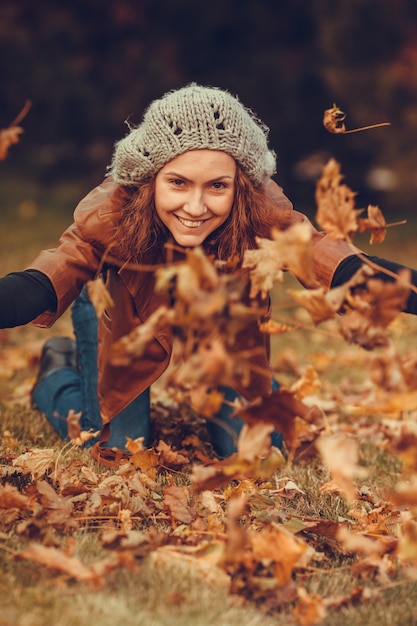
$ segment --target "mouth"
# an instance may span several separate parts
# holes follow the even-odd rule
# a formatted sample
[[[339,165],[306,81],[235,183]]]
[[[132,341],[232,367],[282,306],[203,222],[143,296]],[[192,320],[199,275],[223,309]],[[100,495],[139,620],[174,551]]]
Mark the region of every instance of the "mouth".
[[[205,220],[189,220],[176,216],[176,217],[180,223],[184,226],[188,228],[197,228],[204,224]]]

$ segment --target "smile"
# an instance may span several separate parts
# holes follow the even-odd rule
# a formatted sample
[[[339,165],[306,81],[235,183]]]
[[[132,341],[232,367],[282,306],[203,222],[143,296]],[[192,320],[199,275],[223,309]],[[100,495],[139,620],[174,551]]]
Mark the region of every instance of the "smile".
[[[193,220],[189,220],[176,216],[179,222],[186,227],[191,228],[197,228],[203,224],[204,224],[205,220],[197,220],[199,221]]]

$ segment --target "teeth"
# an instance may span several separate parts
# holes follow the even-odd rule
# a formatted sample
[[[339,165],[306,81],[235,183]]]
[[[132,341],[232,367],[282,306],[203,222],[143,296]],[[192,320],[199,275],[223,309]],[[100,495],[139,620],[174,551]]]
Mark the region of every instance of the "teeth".
[[[177,218],[180,222],[182,224],[187,227],[192,228],[196,228],[200,226],[204,223],[204,220],[197,221],[193,221],[184,219],[177,216]]]

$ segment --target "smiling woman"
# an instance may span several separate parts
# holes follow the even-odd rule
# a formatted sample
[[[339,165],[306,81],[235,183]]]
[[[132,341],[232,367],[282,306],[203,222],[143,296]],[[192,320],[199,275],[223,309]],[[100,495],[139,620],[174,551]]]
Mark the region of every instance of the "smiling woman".
[[[158,172],[155,183],[155,210],[162,222],[170,232],[177,243],[185,247],[194,247],[202,244],[210,234],[222,225],[231,213],[235,192],[236,162],[230,155],[220,151],[204,149],[190,151],[175,158]]]
[[[160,377],[170,362],[174,333],[171,325],[152,326],[152,334],[138,359],[111,361],[112,346],[163,310],[172,310],[176,292],[159,293],[153,269],[187,257],[190,248],[201,247],[215,264],[240,269],[241,300],[253,314],[244,327],[237,326],[233,347],[229,336],[221,350],[244,355],[245,365],[221,371],[215,392],[223,401],[208,428],[214,450],[224,457],[235,451],[235,440],[244,422],[233,415],[234,400],[269,396],[277,387],[269,363],[269,341],[260,328],[270,301],[262,295],[250,298],[249,278],[242,268],[245,252],[257,247],[257,238],[271,237],[273,228],[283,231],[303,222],[311,234],[311,280],[307,287],[328,287],[348,280],[362,263],[348,244],[317,232],[305,216],[295,211],[279,186],[270,179],[275,172],[275,156],[267,142],[268,128],[227,91],[193,84],[163,96],[148,107],[141,123],[116,144],[108,177],[80,202],[74,213],[74,222],[62,235],[56,249],[41,252],[26,271],[9,275],[0,280],[0,327],[17,326],[31,321],[41,326],[51,326],[71,304],[76,341],[58,336],[46,343],[41,356],[39,373],[32,395],[34,403],[45,415],[64,439],[68,436],[68,414],[81,413],[80,427],[100,432],[100,439],[94,443],[93,455],[104,464],[115,465],[127,453],[125,441],[141,437],[147,446],[150,433],[150,386]],[[100,273],[104,276],[110,297],[99,321],[85,286]],[[219,351],[220,334],[213,331],[203,345],[208,354]],[[417,295],[411,294],[404,310],[417,312]],[[400,266],[378,259],[378,263],[397,273]],[[281,445],[280,435],[275,431],[271,437],[273,445]],[[199,334],[192,337],[191,346],[198,342]],[[417,272],[411,278],[417,285]]]

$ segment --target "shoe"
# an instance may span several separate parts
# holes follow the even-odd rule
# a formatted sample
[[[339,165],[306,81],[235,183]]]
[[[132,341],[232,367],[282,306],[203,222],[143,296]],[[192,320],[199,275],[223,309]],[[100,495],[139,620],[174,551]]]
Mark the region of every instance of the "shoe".
[[[76,346],[76,342],[70,338],[62,336],[63,337],[54,337],[48,340],[44,345],[41,353],[38,374],[33,388],[31,394],[33,404],[33,395],[36,388],[40,382],[55,371],[64,368],[72,368],[77,370]]]

